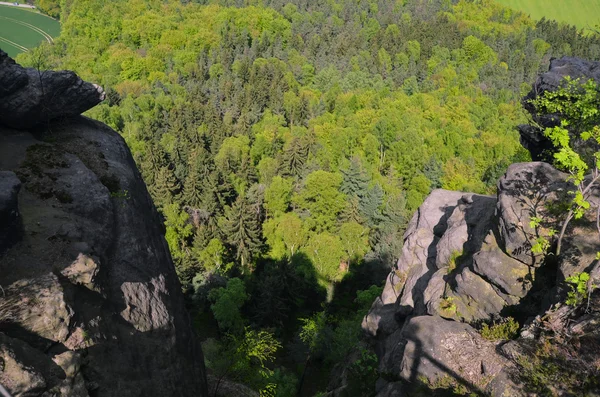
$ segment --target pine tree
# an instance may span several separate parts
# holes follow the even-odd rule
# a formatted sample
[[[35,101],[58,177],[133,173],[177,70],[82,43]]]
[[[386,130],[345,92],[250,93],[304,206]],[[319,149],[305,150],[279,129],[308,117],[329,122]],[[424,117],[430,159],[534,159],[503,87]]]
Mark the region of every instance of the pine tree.
[[[227,239],[228,244],[232,247],[236,254],[236,259],[240,260],[242,269],[249,267],[250,261],[254,254],[258,253],[262,246],[260,226],[245,199],[240,196],[231,207],[226,208],[225,221],[223,227],[223,231]]]
[[[302,143],[299,138],[294,138],[287,146],[284,150],[282,158],[282,174],[285,176],[293,176],[297,177],[301,174],[308,156],[309,150],[308,145]]]
[[[374,187],[369,190],[364,198],[360,203],[361,213],[367,220],[368,227],[373,227],[377,225],[382,219],[382,215],[380,209],[383,199],[384,192],[380,185],[376,184]]]
[[[343,181],[341,185],[340,190],[349,197],[356,196],[362,201],[367,194],[369,182],[369,178],[363,170],[358,160],[354,159],[350,162],[349,168],[345,170],[341,170],[343,177]]]
[[[204,183],[208,174],[208,167],[206,159],[207,152],[202,148],[198,148],[191,156],[191,161],[189,165],[189,171],[184,183],[182,195],[182,199],[185,204],[194,208],[200,208]]]
[[[176,201],[180,188],[179,184],[172,171],[167,167],[161,167],[157,172],[153,186],[151,188],[152,196],[158,207],[163,207]]]

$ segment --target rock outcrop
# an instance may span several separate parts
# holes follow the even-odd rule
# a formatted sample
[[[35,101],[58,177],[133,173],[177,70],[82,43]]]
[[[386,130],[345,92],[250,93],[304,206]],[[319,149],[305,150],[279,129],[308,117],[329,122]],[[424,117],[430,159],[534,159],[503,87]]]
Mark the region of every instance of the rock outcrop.
[[[585,81],[589,79],[600,81],[600,62],[595,61],[591,61],[570,57],[563,57],[558,59],[552,59],[550,63],[549,71],[540,75],[534,84],[532,89],[523,100],[523,107],[531,114],[534,124],[527,124],[519,126],[519,130],[521,138],[521,144],[530,151],[533,160],[538,161],[545,161],[552,162],[552,154],[554,150],[550,141],[544,136],[542,128],[558,126],[560,122],[560,118],[554,114],[550,114],[538,113],[530,101],[549,91],[553,91],[559,88],[567,75],[573,80],[578,79]],[[584,143],[578,138],[572,136],[572,146],[579,147]]]
[[[475,390],[496,394],[497,390],[511,390],[515,387],[501,370],[511,364],[501,352],[497,343],[483,340],[472,324],[510,315],[528,322],[558,301],[561,292],[555,287],[567,277],[581,271],[589,271],[596,264],[595,253],[600,250],[600,244],[595,227],[595,216],[584,218],[569,230],[565,257],[556,268],[542,260],[543,254],[532,254],[532,248],[541,236],[549,239],[549,230],[559,222],[551,210],[568,191],[567,176],[544,162],[512,164],[498,183],[498,198],[441,190],[433,191],[414,215],[406,232],[403,251],[397,265],[387,278],[384,290],[363,321],[363,329],[373,338],[380,360],[380,372],[399,382],[380,382],[380,396],[400,395],[406,384],[425,379],[434,384],[447,376]],[[529,223],[534,215],[544,219],[543,224],[536,226]],[[598,202],[599,198],[596,194],[591,200]]]
[[[96,86],[82,81],[73,72],[44,72],[40,81],[35,71],[22,69],[0,51],[0,382],[16,396],[96,396],[100,397],[157,396],[207,396],[202,352],[194,337],[170,254],[162,233],[161,222],[125,142],[118,134],[103,124],[77,115],[100,101],[103,93]]]
[[[595,210],[568,226],[560,258],[544,255],[552,250],[553,231],[559,230],[564,214],[560,209],[574,186],[566,181],[568,176],[544,162],[514,163],[499,181],[496,197],[441,190],[433,191],[413,216],[405,234],[402,254],[397,264],[387,278],[384,290],[363,321],[363,329],[369,336],[378,355],[381,377],[377,384],[378,396],[406,395],[408,389],[420,383],[438,384],[446,378],[470,391],[497,396],[530,396],[518,383],[517,361],[535,350],[532,341],[543,332],[557,332],[570,338],[584,335],[592,346],[600,346],[600,334],[597,330],[600,312],[593,302],[600,302],[600,291],[589,298],[592,303],[585,313],[561,305],[568,290],[564,282],[567,277],[583,271],[592,273],[592,283],[600,284],[600,266],[595,256],[600,249]],[[552,61],[550,71],[539,78],[530,97],[558,87],[563,76],[600,78],[600,64],[565,58]],[[520,339],[509,343],[493,342],[483,339],[476,329],[482,321],[486,322],[508,316],[516,317],[524,325]],[[540,140],[524,142],[534,155],[546,152],[539,134],[535,136]],[[592,353],[580,349],[581,358],[599,360],[600,347]],[[600,191],[595,190],[588,199],[595,208],[600,204]],[[553,122],[550,116],[544,122]]]
[[[24,68],[17,64],[7,54],[0,50],[0,103],[0,124],[14,128],[29,128],[42,123],[47,123],[52,120],[58,118],[78,115],[104,100],[104,92],[100,86],[83,81],[73,71],[53,71],[39,70],[32,68]]]

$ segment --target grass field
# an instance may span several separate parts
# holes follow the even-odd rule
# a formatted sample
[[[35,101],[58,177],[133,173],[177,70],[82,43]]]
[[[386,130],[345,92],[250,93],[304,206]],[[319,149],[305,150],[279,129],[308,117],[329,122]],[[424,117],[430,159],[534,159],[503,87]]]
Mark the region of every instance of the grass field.
[[[495,0],[502,4],[508,6],[514,9],[520,10],[529,15],[535,20],[543,18],[550,19],[575,25],[579,28],[584,28],[593,27],[600,24],[600,0]]]
[[[13,57],[20,53],[38,45],[44,41],[50,41],[60,33],[60,26],[59,22],[51,18],[31,10],[15,7],[0,5],[0,48]]]

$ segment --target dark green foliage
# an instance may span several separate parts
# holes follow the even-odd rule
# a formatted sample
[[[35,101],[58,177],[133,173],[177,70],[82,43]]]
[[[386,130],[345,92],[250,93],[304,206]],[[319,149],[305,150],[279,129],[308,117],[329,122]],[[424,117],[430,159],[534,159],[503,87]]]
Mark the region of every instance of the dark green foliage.
[[[107,2],[61,2],[62,33],[48,55],[49,63],[72,70],[104,87],[109,99],[88,113],[117,130],[125,138],[166,224],[166,236],[184,289],[192,294],[193,310],[214,315],[222,329],[237,333],[236,339],[224,338],[216,342],[214,364],[222,358],[227,376],[249,382],[258,391],[271,382],[305,383],[300,373],[276,372],[268,378],[257,376],[257,363],[244,357],[239,367],[232,366],[242,346],[244,325],[271,327],[286,345],[299,333],[300,317],[314,320],[319,349],[314,348],[307,366],[325,374],[335,361],[349,358],[360,337],[360,321],[377,291],[368,287],[379,283],[400,255],[404,230],[412,213],[433,188],[490,193],[507,165],[523,158],[514,126],[525,120],[518,101],[551,56],[574,55],[590,58],[600,57],[600,39],[547,21],[534,22],[491,1],[360,1],[308,2],[304,0],[250,2],[241,0],[189,1],[118,0]],[[356,395],[368,394],[373,375],[369,357],[361,357],[356,378],[362,380]],[[302,355],[285,363],[287,369],[305,368],[306,356]],[[32,53],[21,55],[21,62],[32,64]],[[276,387],[275,395],[294,393]],[[105,181],[112,193],[122,190]],[[47,0],[49,11],[57,2]],[[331,302],[325,304],[325,289]]]
[[[227,243],[231,246],[235,253],[236,259],[240,261],[242,270],[247,266],[252,267],[251,258],[259,252],[262,246],[259,225],[259,220],[256,213],[251,210],[251,205],[240,195],[232,206],[226,208],[223,226],[223,232],[227,239]]]
[[[212,290],[209,295],[209,299],[214,302],[211,306],[212,310],[221,330],[234,333],[238,333],[242,331],[244,323],[241,313],[241,309],[248,298],[243,281],[238,278],[232,278],[227,282],[227,286]]]

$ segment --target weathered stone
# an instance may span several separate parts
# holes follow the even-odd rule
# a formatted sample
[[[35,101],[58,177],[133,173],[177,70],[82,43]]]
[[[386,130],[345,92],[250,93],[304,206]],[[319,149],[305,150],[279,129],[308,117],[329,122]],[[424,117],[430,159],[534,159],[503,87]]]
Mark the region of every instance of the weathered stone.
[[[33,278],[24,278],[4,288],[4,295],[0,303],[0,321],[15,329],[9,333],[12,337],[17,337],[42,350],[46,349],[54,343],[63,343],[69,335],[69,328],[72,316],[72,308],[67,304],[63,288],[55,274],[50,273]]]
[[[379,397],[404,397],[406,394],[405,389],[406,391],[406,386],[401,382],[392,382],[390,383],[386,383],[378,392],[376,396]]]
[[[585,307],[576,308],[561,304],[570,288],[564,281],[566,277],[585,271],[592,275],[588,288],[600,281],[600,268],[596,256],[600,248],[595,211],[589,211],[566,227],[560,258],[545,253],[552,251],[564,217],[560,207],[572,199],[570,193],[574,188],[567,175],[542,162],[512,164],[499,182],[497,198],[439,190],[433,191],[413,217],[406,232],[402,254],[396,267],[390,272],[382,295],[374,304],[363,322],[363,328],[370,335],[379,359],[380,372],[387,375],[379,380],[377,390],[379,396],[407,394],[405,389],[422,377],[432,383],[447,375],[477,392],[498,396],[524,396],[518,369],[523,356],[533,355],[539,339],[554,332],[558,335],[568,335],[581,341],[565,349],[571,355],[574,348],[579,356],[569,358],[573,367],[597,361],[600,290],[589,294]],[[600,79],[600,64],[565,58],[552,61],[551,71],[541,77],[534,88],[535,94],[558,87],[564,75]],[[522,326],[519,339],[501,345],[485,340],[465,322],[476,323],[508,315],[527,319]],[[522,140],[527,133],[533,158],[549,148],[538,127],[521,128]],[[533,115],[536,122],[546,127],[558,124],[556,115]],[[594,188],[588,198],[593,208],[600,206],[600,189]],[[409,382],[389,382],[397,375]],[[598,370],[587,366],[587,374]]]
[[[40,396],[47,389],[55,387],[66,377],[63,370],[52,361],[49,357],[25,343],[19,340],[8,337],[0,332],[0,384],[7,388],[13,397],[21,397]]]
[[[71,351],[67,351],[53,357],[53,361],[62,368],[65,373],[66,378],[59,386],[60,395],[75,397],[89,397],[88,391],[86,387],[85,381],[81,373],[82,358],[79,353]]]
[[[20,131],[0,126],[0,169],[15,173],[23,184],[17,198],[23,236],[0,257],[0,321],[7,336],[28,345],[40,359],[31,361],[27,368],[29,379],[21,383],[33,385],[38,396],[84,397],[89,394],[101,397],[166,396],[207,396],[207,391],[202,352],[193,334],[176,273],[162,232],[161,221],[124,140],[114,131],[102,124],[76,115],[69,122],[52,124],[52,143],[44,143],[39,139],[49,132],[41,126],[34,131]],[[102,98],[94,85],[83,82],[70,72],[43,72],[45,94],[40,96],[38,71],[24,70],[0,53],[0,124],[21,128],[62,115],[74,115],[92,106]],[[50,91],[55,99],[47,109],[39,110],[39,104]],[[62,378],[47,376],[44,368],[46,364],[60,370]],[[22,98],[23,109],[6,114]],[[77,356],[80,351],[85,351],[85,360]]]
[[[530,225],[532,217],[548,218],[546,204],[556,201],[570,189],[566,182],[567,175],[558,171],[549,164],[541,162],[512,164],[498,183],[498,201],[497,206],[499,221],[500,246],[507,254],[529,266],[539,266],[543,261],[543,253],[535,253],[530,250],[536,243],[538,236],[547,237],[548,230],[543,228],[535,229]]]
[[[490,233],[487,237],[480,251],[473,255],[473,271],[498,288],[505,293],[517,297],[524,297],[529,290],[531,286],[530,268],[521,262],[506,255],[498,246],[492,233]]]
[[[94,291],[94,280],[98,274],[99,268],[98,261],[86,255],[80,253],[75,261],[61,272],[61,274],[68,278],[72,283],[82,285]]]
[[[0,171],[0,256],[11,245],[18,240],[20,233],[20,216],[18,206],[18,193],[21,186],[21,182],[13,172],[7,171]]]
[[[496,343],[483,339],[477,331],[467,324],[445,320],[436,316],[420,316],[413,318],[407,323],[402,331],[402,339],[406,340],[399,375],[403,379],[413,382],[420,378],[424,378],[433,383],[443,377],[448,376],[460,383],[469,385],[476,389],[483,390],[488,382],[508,364],[507,360],[496,353]]]
[[[104,98],[104,92],[99,86],[81,80],[73,71],[41,71],[31,68],[24,68],[17,64],[0,49],[0,123],[13,128],[24,129],[29,128],[41,123],[46,123],[53,119],[60,117],[78,115],[101,102]]]
[[[459,203],[463,195],[462,193],[443,190],[435,190],[427,198],[414,215],[407,229],[402,254],[396,266],[400,281],[405,280],[400,297],[400,305],[416,307],[422,303],[422,294],[430,277],[437,268],[436,265],[437,243],[448,227],[447,222],[454,209]],[[399,289],[395,285],[391,288]]]

